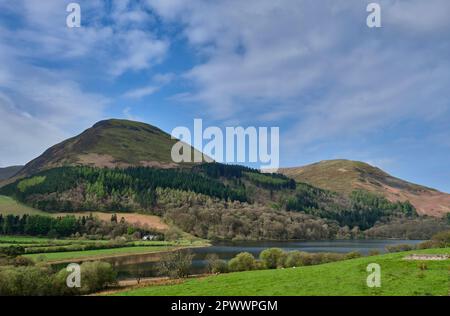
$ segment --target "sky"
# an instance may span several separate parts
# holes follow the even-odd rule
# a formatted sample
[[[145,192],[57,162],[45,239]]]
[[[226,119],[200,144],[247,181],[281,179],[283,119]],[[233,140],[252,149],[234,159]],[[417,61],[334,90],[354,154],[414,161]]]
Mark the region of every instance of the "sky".
[[[214,0],[142,0],[78,1],[81,8],[81,28],[68,28],[66,6],[73,1],[53,0],[0,0],[0,167],[27,163],[52,145],[81,132],[101,119],[122,118],[142,121],[157,126],[170,133],[177,126],[192,127],[194,118],[202,118],[205,126],[272,126],[280,128],[280,166],[298,166],[322,160],[341,158],[365,161],[403,179],[450,192],[450,18],[450,0],[380,0],[382,28],[368,28],[366,6],[373,1],[355,0]]]

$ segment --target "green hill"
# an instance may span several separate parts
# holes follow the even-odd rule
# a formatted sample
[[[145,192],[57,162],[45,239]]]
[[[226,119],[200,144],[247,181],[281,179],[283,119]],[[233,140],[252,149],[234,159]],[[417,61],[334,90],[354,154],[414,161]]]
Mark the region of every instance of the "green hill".
[[[79,135],[64,141],[48,149],[40,156],[30,162],[22,169],[18,175],[20,177],[32,175],[40,171],[58,167],[79,165],[111,168],[115,167],[146,166],[161,168],[172,168],[178,166],[171,160],[171,148],[178,140],[171,139],[170,135],[155,127],[144,123],[125,120],[112,119],[99,122]]]
[[[402,260],[405,256],[411,253],[434,254],[450,254],[450,248],[442,249],[432,249],[366,257],[319,265],[285,269],[254,271],[224,274],[202,278],[190,279],[173,285],[151,286],[118,292],[114,295],[129,296],[181,296],[185,295],[198,296],[313,296],[319,295],[332,296],[419,296],[430,295],[445,296],[449,295],[449,260],[437,261],[426,261],[425,269],[421,269],[420,261]],[[381,268],[381,288],[369,288],[366,284],[366,280],[369,274],[366,270],[369,263],[378,263]]]
[[[429,215],[439,217],[450,211],[450,195],[433,189],[408,182],[392,176],[380,169],[363,162],[347,160],[327,160],[301,167],[287,168],[280,169],[279,172],[300,182],[303,182],[324,189],[348,195],[355,190],[364,190],[381,195],[392,201],[408,201],[412,203],[417,210],[419,214]]]

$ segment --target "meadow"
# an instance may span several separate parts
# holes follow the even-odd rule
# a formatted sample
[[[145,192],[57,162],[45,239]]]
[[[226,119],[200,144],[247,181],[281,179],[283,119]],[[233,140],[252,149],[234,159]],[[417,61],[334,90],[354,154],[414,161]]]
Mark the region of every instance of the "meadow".
[[[22,215],[26,214],[33,215],[48,215],[48,213],[29,207],[23,204],[18,202],[11,198],[6,196],[0,195],[0,214],[4,215],[10,215],[8,214],[17,215]]]
[[[75,251],[57,252],[51,253],[40,253],[25,255],[24,256],[29,258],[35,261],[56,262],[60,262],[68,260],[76,260],[87,259],[91,260],[98,259],[102,259],[108,257],[113,257],[125,255],[142,254],[166,251],[173,249],[175,247],[167,246],[155,246],[149,245],[147,246],[138,246],[104,249],[91,250]]]
[[[185,295],[196,296],[285,296],[289,295],[300,296],[339,296],[343,295],[348,296],[445,296],[450,295],[450,260],[436,261],[412,261],[402,259],[409,254],[450,254],[450,248],[420,250],[366,257],[319,265],[284,269],[252,271],[215,275],[206,277],[189,279],[173,285],[164,285],[143,287],[121,291],[114,294],[124,296],[181,296]],[[369,288],[365,282],[369,274],[366,270],[369,263],[378,263],[381,267],[381,288]]]

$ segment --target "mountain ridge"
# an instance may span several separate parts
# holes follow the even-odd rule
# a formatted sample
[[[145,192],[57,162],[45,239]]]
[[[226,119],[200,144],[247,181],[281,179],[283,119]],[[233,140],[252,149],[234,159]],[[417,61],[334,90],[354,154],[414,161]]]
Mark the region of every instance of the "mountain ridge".
[[[24,166],[20,165],[15,165],[17,166],[10,166],[2,168],[0,168],[0,181],[9,179],[19,172]]]
[[[126,120],[110,119],[98,122],[78,135],[68,139],[47,149],[43,154],[29,162],[12,178],[1,181],[2,185],[6,185],[18,179],[26,177],[48,169],[69,166],[86,166],[102,168],[151,167],[159,169],[189,168],[196,164],[190,163],[177,164],[171,160],[171,152],[173,145],[179,140],[173,139],[169,134],[154,126],[145,123]],[[356,190],[363,190],[383,196],[393,202],[411,202],[420,214],[441,217],[450,211],[450,195],[427,187],[408,182],[392,176],[380,169],[363,162],[342,159],[323,161],[302,167],[282,168],[278,172],[297,181],[309,184],[315,187],[347,195]]]
[[[78,135],[63,141],[49,148],[41,155],[26,164],[22,170],[18,173],[16,177],[24,177],[40,171],[57,167],[82,165],[86,166],[115,168],[116,167],[122,168],[132,166],[143,166],[161,168],[176,168],[182,165],[173,162],[171,158],[171,148],[178,140],[172,139],[170,135],[156,127],[145,123],[126,120],[110,119],[100,121]]]
[[[419,214],[440,217],[450,212],[450,194],[445,193],[434,189],[409,182],[392,176],[379,168],[375,167],[363,162],[343,159],[337,159],[335,160],[326,160],[300,167],[283,168],[279,169],[279,172],[299,182],[307,183],[314,186],[343,194],[349,194],[355,190],[364,190],[384,196],[391,201],[410,201],[415,207]]]

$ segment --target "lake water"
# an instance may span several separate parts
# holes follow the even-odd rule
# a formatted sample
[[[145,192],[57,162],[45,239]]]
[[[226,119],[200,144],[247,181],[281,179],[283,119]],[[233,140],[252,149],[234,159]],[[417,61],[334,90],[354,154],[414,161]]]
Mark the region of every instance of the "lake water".
[[[277,247],[287,251],[297,250],[314,253],[321,252],[348,253],[348,252],[357,251],[365,255],[372,251],[386,252],[386,246],[401,244],[407,244],[414,245],[422,241],[410,240],[334,240],[330,241],[294,241],[272,242],[225,242],[217,243],[210,247],[196,248],[192,250],[195,255],[191,273],[195,274],[204,273],[206,265],[205,257],[209,254],[217,254],[221,259],[228,260],[232,258],[237,254],[241,252],[250,252],[257,258],[262,250],[273,247]],[[120,279],[136,278],[137,276],[146,277],[152,277],[157,275],[156,267],[158,259],[158,256],[154,254],[142,255],[109,259],[107,261],[113,264],[118,274]]]

